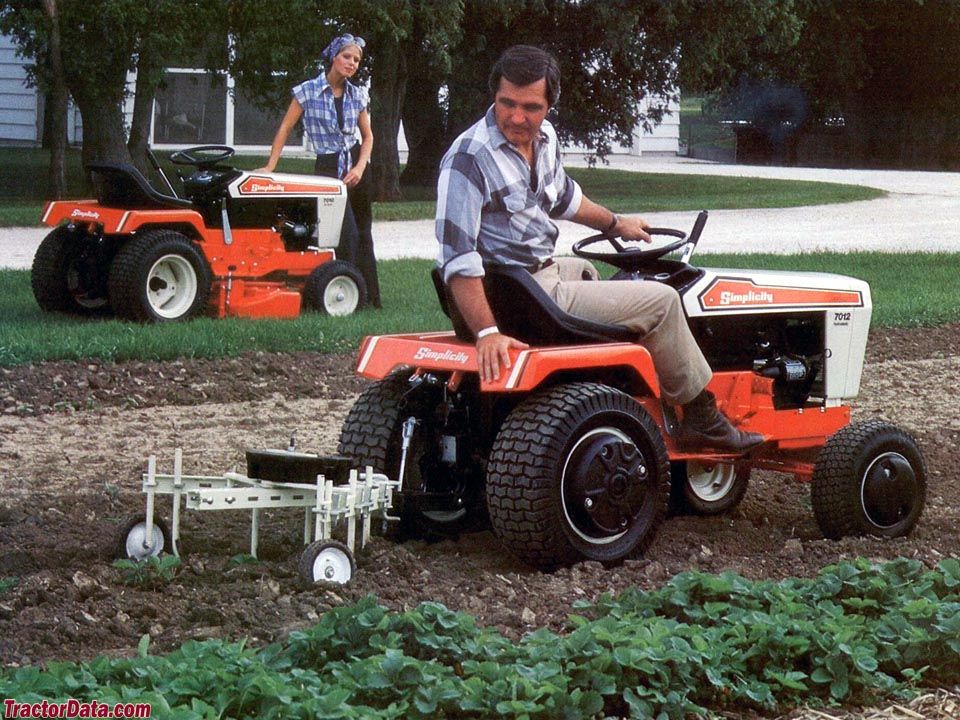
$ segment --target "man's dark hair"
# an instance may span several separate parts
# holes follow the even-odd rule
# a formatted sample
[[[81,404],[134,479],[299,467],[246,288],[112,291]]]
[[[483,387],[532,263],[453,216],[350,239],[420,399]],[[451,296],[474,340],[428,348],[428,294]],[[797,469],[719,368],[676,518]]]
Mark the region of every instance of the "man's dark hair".
[[[514,85],[523,86],[532,84],[541,79],[546,79],[546,95],[549,106],[553,107],[560,97],[560,68],[557,59],[550,53],[537,47],[526,45],[516,45],[505,50],[493,66],[489,78],[490,93],[495,96],[499,88],[501,78],[505,78]]]

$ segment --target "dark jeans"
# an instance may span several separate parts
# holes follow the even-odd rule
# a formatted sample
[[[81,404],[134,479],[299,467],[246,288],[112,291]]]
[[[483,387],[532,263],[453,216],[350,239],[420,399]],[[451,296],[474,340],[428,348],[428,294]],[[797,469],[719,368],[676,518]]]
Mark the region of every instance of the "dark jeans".
[[[337,257],[352,264],[358,268],[366,284],[369,304],[377,308],[381,307],[381,301],[372,234],[371,182],[368,168],[358,185],[348,190],[349,202],[346,209]],[[324,154],[316,156],[315,173],[329,177],[338,177],[337,166],[337,154]],[[354,165],[359,157],[359,142],[351,150],[351,160]]]

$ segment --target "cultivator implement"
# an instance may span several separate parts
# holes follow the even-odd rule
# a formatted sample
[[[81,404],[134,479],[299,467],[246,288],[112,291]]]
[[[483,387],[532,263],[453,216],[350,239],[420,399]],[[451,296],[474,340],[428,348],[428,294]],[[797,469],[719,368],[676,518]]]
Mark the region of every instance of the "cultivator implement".
[[[193,511],[249,510],[250,514],[250,555],[257,557],[260,532],[260,510],[302,507],[304,514],[303,541],[305,547],[299,562],[300,575],[307,581],[349,582],[355,570],[355,555],[369,540],[374,518],[388,519],[394,492],[400,484],[368,467],[361,469],[349,467],[351,460],[338,456],[324,457],[287,450],[247,451],[248,475],[230,471],[218,476],[187,475],[182,472],[182,449],[175,450],[173,474],[157,472],[156,456],[151,456],[141,482],[146,504],[145,515],[135,517],[123,527],[120,542],[121,552],[129,559],[144,560],[168,550],[178,556],[182,509]],[[158,496],[171,496],[171,523],[169,529],[156,513]],[[334,540],[331,535],[339,527],[345,527],[345,542]]]

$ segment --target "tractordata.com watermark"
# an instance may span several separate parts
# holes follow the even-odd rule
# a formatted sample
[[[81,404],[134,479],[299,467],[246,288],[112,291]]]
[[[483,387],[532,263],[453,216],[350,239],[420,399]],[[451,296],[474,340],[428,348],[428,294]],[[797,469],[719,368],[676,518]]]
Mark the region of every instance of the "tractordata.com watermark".
[[[119,703],[113,704],[96,701],[83,701],[72,699],[61,701],[19,702],[15,699],[4,699],[3,704],[3,720],[15,718],[57,718],[62,719],[85,718],[151,718],[151,705],[147,703]]]

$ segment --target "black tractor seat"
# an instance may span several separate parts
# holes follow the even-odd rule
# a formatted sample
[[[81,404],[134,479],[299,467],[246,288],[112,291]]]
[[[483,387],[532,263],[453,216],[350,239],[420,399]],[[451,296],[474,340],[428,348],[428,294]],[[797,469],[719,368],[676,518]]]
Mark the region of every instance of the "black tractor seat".
[[[486,266],[483,281],[485,292],[500,331],[530,345],[545,346],[604,343],[609,342],[636,342],[638,333],[623,326],[596,322],[572,315],[560,309],[526,269],[518,266]],[[475,340],[443,282],[439,268],[433,268],[432,277],[442,309],[451,320],[457,338],[471,343]]]
[[[193,203],[188,200],[164,194],[155,190],[135,166],[125,163],[90,163],[84,167],[94,174],[94,181],[97,188],[98,203],[105,206],[127,209],[149,209],[162,208],[195,209]]]

